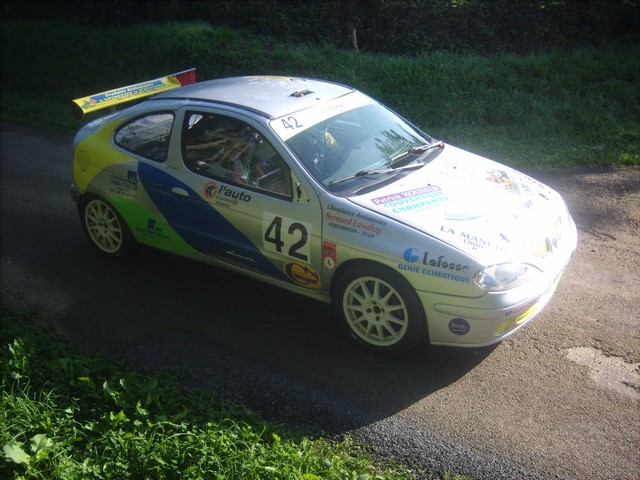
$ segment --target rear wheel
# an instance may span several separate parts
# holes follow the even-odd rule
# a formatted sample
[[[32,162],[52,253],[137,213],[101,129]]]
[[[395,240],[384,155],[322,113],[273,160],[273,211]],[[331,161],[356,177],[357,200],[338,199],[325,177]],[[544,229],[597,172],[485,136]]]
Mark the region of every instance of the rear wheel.
[[[80,216],[83,229],[93,247],[101,254],[110,258],[122,258],[131,252],[134,242],[132,235],[128,227],[118,212],[105,200],[97,196],[91,195],[82,199],[80,205]]]
[[[353,267],[343,274],[336,282],[332,305],[336,315],[349,335],[361,345],[371,350],[379,352],[397,353],[408,350],[427,337],[426,320],[422,306],[415,292],[406,280],[398,274],[384,267],[372,264]]]

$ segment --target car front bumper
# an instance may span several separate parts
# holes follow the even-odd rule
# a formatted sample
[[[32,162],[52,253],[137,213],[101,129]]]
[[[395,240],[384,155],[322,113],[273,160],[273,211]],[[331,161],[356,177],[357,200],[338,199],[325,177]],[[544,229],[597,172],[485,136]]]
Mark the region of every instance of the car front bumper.
[[[556,267],[536,280],[516,288],[500,292],[489,292],[479,298],[469,298],[418,291],[417,293],[424,306],[427,318],[430,344],[464,347],[480,347],[492,345],[513,334],[537,316],[550,301],[567,266],[577,246],[577,231],[575,225],[571,220],[571,226],[567,229],[562,250],[556,251],[553,260]]]
[[[480,308],[458,304],[442,303],[435,303],[427,313],[430,343],[436,345],[442,345],[472,347],[479,347],[488,346],[499,342],[513,334],[537,316],[552,298],[561,277],[561,273],[546,289],[542,294],[529,296],[523,300],[507,307],[497,308]]]

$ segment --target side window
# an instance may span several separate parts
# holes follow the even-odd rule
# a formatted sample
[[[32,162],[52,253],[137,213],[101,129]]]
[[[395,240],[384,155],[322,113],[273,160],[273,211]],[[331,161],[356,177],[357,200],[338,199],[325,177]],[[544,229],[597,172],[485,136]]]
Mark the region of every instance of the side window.
[[[281,157],[259,132],[247,124],[237,119],[220,115],[189,112],[186,116],[183,128],[182,143],[183,160],[187,168],[201,175],[255,188],[282,196],[291,197],[291,178],[289,168]]]
[[[162,162],[166,160],[168,151],[169,139],[174,119],[173,113],[155,113],[144,117],[140,117],[121,127],[116,131],[114,140],[117,145],[133,153],[155,161]]]

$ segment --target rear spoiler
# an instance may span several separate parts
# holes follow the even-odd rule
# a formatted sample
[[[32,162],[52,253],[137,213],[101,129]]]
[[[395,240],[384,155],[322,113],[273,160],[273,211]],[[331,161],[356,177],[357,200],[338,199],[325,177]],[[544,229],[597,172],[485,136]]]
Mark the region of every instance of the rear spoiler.
[[[72,109],[75,116],[80,119],[87,113],[114,106],[126,102],[142,98],[190,84],[196,83],[196,69],[194,68],[156,79],[135,84],[77,99],[72,101]]]

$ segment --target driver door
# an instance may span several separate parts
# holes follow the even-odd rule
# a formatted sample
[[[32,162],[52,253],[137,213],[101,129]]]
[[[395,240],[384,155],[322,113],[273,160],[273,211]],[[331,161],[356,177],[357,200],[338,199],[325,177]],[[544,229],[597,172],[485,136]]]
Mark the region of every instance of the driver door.
[[[208,255],[212,255],[220,260],[304,288],[321,289],[321,212],[318,199],[301,186],[287,161],[286,152],[278,149],[263,128],[249,118],[213,110],[185,111],[182,134],[182,156],[184,179],[208,206],[208,215],[212,220],[206,223],[197,221],[188,227],[199,240]]]

